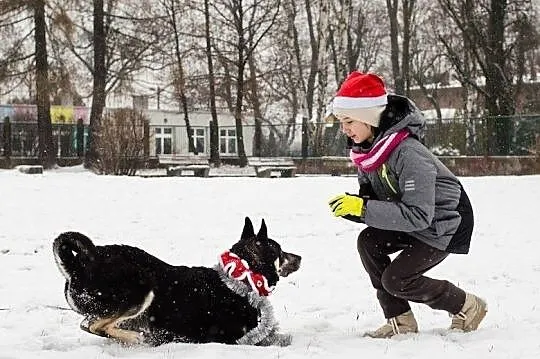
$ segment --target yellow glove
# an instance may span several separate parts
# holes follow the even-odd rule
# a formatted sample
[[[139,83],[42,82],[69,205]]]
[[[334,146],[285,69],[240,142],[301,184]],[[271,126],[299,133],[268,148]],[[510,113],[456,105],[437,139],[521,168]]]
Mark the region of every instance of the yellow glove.
[[[335,217],[340,217],[350,215],[359,217],[363,215],[364,207],[364,200],[360,197],[356,195],[352,195],[348,193],[344,194],[341,194],[331,199],[328,203]]]

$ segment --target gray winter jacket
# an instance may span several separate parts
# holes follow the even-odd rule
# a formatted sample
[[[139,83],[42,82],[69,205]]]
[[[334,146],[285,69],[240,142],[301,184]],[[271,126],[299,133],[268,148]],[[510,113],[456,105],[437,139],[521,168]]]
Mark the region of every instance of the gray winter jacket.
[[[418,140],[422,135],[425,123],[423,116],[413,103],[404,97],[396,96],[389,96],[389,103],[381,118],[380,132],[371,146],[388,134],[407,128],[412,134],[396,147],[387,160],[377,171],[367,173],[359,170],[358,176],[361,187],[369,183],[376,197],[367,201],[363,218],[366,225],[381,229],[404,232],[438,249],[453,252],[452,248],[448,248],[459,227],[461,247],[456,253],[468,253],[473,223],[470,203],[459,181],[451,171]],[[463,212],[470,217],[460,226]],[[465,208],[465,212],[457,209],[459,204],[461,209]]]

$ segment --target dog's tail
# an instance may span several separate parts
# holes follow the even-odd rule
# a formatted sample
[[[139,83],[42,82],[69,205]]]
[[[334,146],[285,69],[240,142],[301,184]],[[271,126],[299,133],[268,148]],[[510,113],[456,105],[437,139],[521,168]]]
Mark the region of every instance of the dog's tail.
[[[88,237],[78,232],[64,232],[55,239],[53,245],[53,250],[55,261],[63,275],[67,279],[71,278],[74,273],[85,269],[95,261],[95,246]]]

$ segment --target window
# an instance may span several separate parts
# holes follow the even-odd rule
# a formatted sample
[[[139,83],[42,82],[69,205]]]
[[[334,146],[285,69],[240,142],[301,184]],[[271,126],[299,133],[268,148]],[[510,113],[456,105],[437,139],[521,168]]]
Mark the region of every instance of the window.
[[[172,154],[172,127],[156,127],[155,130],[155,147],[156,155],[165,154]]]
[[[236,146],[236,130],[234,129],[221,129],[220,132],[220,153],[225,154],[235,154],[237,153]]]
[[[193,128],[192,131],[192,136],[195,148],[197,153],[205,153],[206,151],[206,138],[205,129],[203,128]]]

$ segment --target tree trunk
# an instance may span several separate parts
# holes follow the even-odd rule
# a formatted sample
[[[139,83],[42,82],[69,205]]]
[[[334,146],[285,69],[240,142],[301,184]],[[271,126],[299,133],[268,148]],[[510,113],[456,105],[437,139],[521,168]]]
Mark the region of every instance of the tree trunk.
[[[305,0],[305,6],[307,18],[309,35],[311,48],[309,73],[305,89],[305,101],[304,114],[302,118],[302,156],[305,160],[310,153],[309,149],[312,142],[312,132],[310,120],[313,118],[314,96],[315,90],[315,82],[319,66],[319,51],[321,51],[320,45],[316,33],[316,28],[312,14],[312,4],[311,0]]]
[[[247,156],[245,150],[243,134],[242,113],[243,96],[244,86],[244,70],[243,51],[241,47],[239,47],[238,60],[237,86],[236,93],[237,91],[235,110],[234,114],[235,120],[236,131],[239,162],[239,167],[247,167]],[[241,43],[244,41],[240,38],[239,42]]]
[[[311,52],[310,69],[307,83],[305,93],[306,91],[306,100],[307,120],[311,119],[313,115],[314,100],[315,86],[315,82],[319,66],[318,62],[319,56],[319,51],[324,51],[320,49],[319,42],[315,33],[315,25],[313,19],[311,5],[311,0],[305,0],[306,11],[307,15],[309,35],[310,38]]]
[[[210,108],[212,120],[210,122],[210,161],[214,166],[219,167],[220,163],[219,144],[218,122],[216,106],[215,81],[213,64],[210,31],[209,1],[205,0],[204,4],[205,8],[205,26],[206,48],[207,62],[208,66],[209,84]]]
[[[403,80],[403,94],[409,97],[410,93],[410,57],[410,46],[411,38],[414,36],[412,26],[413,28],[413,19],[415,4],[415,0],[403,0],[403,38],[402,45],[401,76]]]
[[[254,115],[254,131],[253,152],[253,156],[261,157],[262,147],[262,116],[259,96],[258,95],[257,81],[256,74],[256,67],[254,59],[252,55],[250,55],[248,60],[250,75],[250,83],[251,93]]]
[[[177,95],[180,101],[181,107],[184,114],[184,120],[186,128],[186,133],[188,145],[188,151],[197,155],[197,149],[195,148],[193,136],[194,134],[190,122],[187,98],[185,92],[185,76],[180,49],[180,38],[177,26],[177,21],[175,4],[171,3],[171,24],[173,28],[175,45],[175,51],[177,70],[177,75],[175,80]]]
[[[47,42],[46,37],[45,4],[43,0],[35,0],[34,4],[35,38],[36,85],[37,117],[38,122],[39,156],[40,161],[44,168],[49,169],[56,165],[56,154],[55,147],[53,142],[52,127],[50,112],[49,83],[48,74]]]
[[[301,155],[303,159],[307,158],[309,153],[309,139],[308,116],[308,102],[305,82],[303,68],[298,30],[295,25],[296,13],[296,0],[292,0],[285,3],[285,9],[287,13],[290,38],[289,41],[289,46],[292,50],[294,55],[296,69],[296,73],[293,77],[297,78],[298,86],[293,89],[294,93],[293,94],[295,108],[293,108],[293,114],[295,115],[293,119],[296,123],[296,114],[300,111],[302,119],[301,132]],[[308,11],[308,22],[310,37],[313,40],[313,25],[311,19],[311,13]],[[311,48],[312,58],[317,45],[311,42]],[[309,1],[310,0],[306,0],[306,10],[308,10]],[[292,70],[293,65],[292,62],[290,65]]]
[[[488,116],[488,153],[491,155],[509,155],[510,141],[512,130],[512,124],[509,116],[514,114],[514,110],[511,79],[504,73],[506,66],[506,58],[504,48],[504,21],[506,17],[507,0],[492,0],[488,23],[488,45],[486,53],[486,66],[487,70],[486,79],[486,108]]]
[[[106,92],[106,84],[107,70],[105,62],[106,60],[106,37],[104,21],[104,0],[94,0],[93,4],[94,8],[93,13],[93,36],[94,56],[92,100],[88,140],[88,149],[85,160],[85,167],[90,168],[95,168],[99,159],[99,155],[98,150],[95,145],[97,136],[101,122],[103,111],[105,106]]]
[[[335,81],[338,87],[339,87],[349,73],[349,66],[351,55],[350,51],[352,48],[349,43],[350,36],[349,35],[351,24],[351,16],[352,6],[350,0],[344,0],[340,2],[340,8],[337,10],[336,19],[333,26],[334,31],[332,31],[329,37],[329,43],[332,49],[332,53]]]
[[[184,92],[182,90],[179,95],[183,113],[184,113],[184,121],[186,128],[188,144],[188,151],[196,155],[199,154],[194,144],[194,135],[193,130],[190,123],[188,108],[187,98]],[[178,67],[183,67],[180,63]]]
[[[244,86],[244,77],[245,61],[244,57],[246,46],[244,36],[243,11],[241,3],[238,7],[237,22],[236,24],[238,33],[237,54],[237,72],[236,95],[236,101],[234,111],[237,141],[237,148],[239,160],[239,167],[246,167],[248,162],[244,144],[242,117],[243,98]]]
[[[400,69],[400,60],[399,37],[398,8],[398,0],[386,0],[387,7],[390,23],[390,33],[391,53],[391,57],[392,71],[394,83],[394,92],[398,94],[404,94],[405,87],[402,73]]]
[[[319,49],[317,62],[318,66],[317,77],[318,81],[317,108],[317,122],[316,129],[313,141],[313,156],[320,156],[324,154],[325,146],[325,141],[323,140],[325,125],[322,121],[325,113],[327,82],[328,73],[327,58],[326,54],[327,50],[328,28],[330,5],[328,0],[319,0],[320,8],[319,6],[320,16],[319,21],[317,25],[319,37]]]

